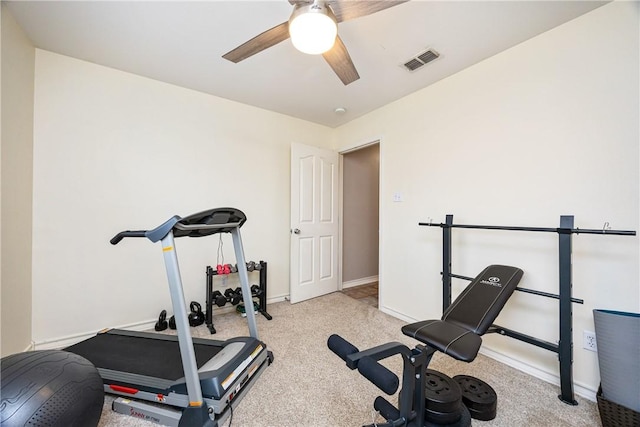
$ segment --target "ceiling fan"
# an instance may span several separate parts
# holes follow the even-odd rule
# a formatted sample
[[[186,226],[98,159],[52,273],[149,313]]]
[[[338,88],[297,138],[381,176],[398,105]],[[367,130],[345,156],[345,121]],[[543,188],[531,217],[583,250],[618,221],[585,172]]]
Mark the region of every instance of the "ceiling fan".
[[[291,37],[293,44],[297,49],[309,54],[321,54],[340,79],[344,85],[348,85],[360,77],[343,42],[337,32],[337,24],[341,22],[372,14],[408,1],[409,0],[383,0],[379,1],[367,0],[288,0],[295,7],[289,20],[274,27],[262,33],[225,54],[221,57],[233,62],[237,63],[273,46]],[[309,47],[304,45],[304,40],[310,40],[314,46]],[[324,45],[321,38],[325,30]]]

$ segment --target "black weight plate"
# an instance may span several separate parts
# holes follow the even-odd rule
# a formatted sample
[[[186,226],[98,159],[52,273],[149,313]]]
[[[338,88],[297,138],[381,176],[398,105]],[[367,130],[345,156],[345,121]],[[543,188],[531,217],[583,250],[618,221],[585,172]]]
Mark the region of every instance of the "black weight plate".
[[[462,392],[462,401],[468,408],[471,414],[472,418],[485,421],[491,420],[495,418],[497,413],[497,395],[495,391],[490,385],[479,379],[471,376],[459,375],[453,378],[459,385]]]
[[[461,416],[459,420],[453,423],[447,424],[443,424],[431,422],[425,420],[424,427],[471,427],[471,415],[469,409],[463,404],[461,404]]]
[[[431,410],[427,408],[425,411],[425,420],[429,422],[435,423],[439,425],[445,424],[449,424],[457,422],[461,418],[462,414],[461,408],[462,404],[461,403],[456,411],[450,412],[446,412],[444,413]]]
[[[461,398],[461,390],[457,382],[443,373],[433,370],[427,368],[425,376],[425,408],[432,411],[440,413],[452,413],[460,410]]]
[[[475,419],[482,421],[488,421],[492,420],[496,417],[497,413],[496,409],[492,410],[488,409],[483,411],[473,410],[469,408],[470,409],[468,409],[470,413],[472,418]]]

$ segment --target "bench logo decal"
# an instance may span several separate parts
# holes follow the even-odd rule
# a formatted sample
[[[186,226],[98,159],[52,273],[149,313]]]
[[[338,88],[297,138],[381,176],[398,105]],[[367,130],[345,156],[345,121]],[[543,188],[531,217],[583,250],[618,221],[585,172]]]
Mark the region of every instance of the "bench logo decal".
[[[498,287],[502,287],[502,285],[500,282],[500,278],[498,277],[492,276],[494,277],[490,277],[486,280],[482,280],[480,283],[492,286]]]

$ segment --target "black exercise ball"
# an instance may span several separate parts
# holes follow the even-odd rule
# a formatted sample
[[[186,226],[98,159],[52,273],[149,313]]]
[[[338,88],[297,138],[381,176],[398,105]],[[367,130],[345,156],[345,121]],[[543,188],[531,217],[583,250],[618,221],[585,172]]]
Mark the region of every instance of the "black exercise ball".
[[[0,384],[0,425],[9,427],[18,426],[52,427],[57,426],[65,427],[74,426],[82,427],[89,426],[97,426],[103,408],[104,392],[102,380],[96,368],[87,359],[72,353],[56,350],[42,350],[20,353],[5,357],[0,360],[0,373],[2,380]]]

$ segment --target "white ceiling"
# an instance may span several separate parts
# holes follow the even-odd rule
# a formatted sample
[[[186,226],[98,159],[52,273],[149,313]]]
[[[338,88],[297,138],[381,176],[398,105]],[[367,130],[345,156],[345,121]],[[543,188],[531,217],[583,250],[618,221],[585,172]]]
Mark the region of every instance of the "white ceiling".
[[[36,47],[314,122],[331,127],[336,127],[422,88],[602,5],[607,2],[574,0],[566,1],[436,1],[414,0],[374,14],[339,24],[339,34],[347,47],[361,78],[345,87],[321,56],[311,56],[295,51],[289,39],[237,64],[220,58],[223,54],[267,29],[288,20],[292,7],[287,0],[250,1],[23,1],[5,2]],[[442,56],[414,72],[408,72],[401,65],[412,56],[432,47]],[[348,111],[341,116],[333,112],[339,106]]]

